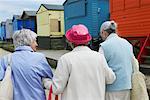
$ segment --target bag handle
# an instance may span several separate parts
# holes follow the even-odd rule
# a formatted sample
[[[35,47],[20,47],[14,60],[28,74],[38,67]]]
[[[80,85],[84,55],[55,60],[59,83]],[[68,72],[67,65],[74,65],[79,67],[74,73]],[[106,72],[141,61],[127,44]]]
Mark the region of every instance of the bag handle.
[[[11,67],[12,62],[11,55],[12,54],[8,54],[7,58],[8,62],[8,67]]]
[[[50,88],[48,100],[52,100],[52,84]],[[55,95],[57,96],[53,99],[58,100],[58,95]]]
[[[132,63],[133,73],[139,72],[139,63],[137,59],[136,60],[135,55],[132,60]]]

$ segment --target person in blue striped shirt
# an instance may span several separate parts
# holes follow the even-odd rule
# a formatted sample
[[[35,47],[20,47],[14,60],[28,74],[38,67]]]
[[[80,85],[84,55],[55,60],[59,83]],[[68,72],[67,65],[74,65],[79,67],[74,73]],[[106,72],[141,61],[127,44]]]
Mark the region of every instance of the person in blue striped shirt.
[[[32,31],[28,29],[21,29],[23,30],[16,31],[13,36],[13,42],[15,47],[15,51],[11,56],[12,60],[12,64],[11,66],[12,70],[12,74],[13,88],[14,89],[13,94],[13,100],[46,100],[46,96],[42,85],[42,78],[48,78],[52,79],[53,75],[51,68],[51,67],[48,63],[44,55],[40,53],[35,52],[36,50],[37,44],[36,40],[37,34]],[[7,64],[8,64],[7,60],[7,56],[5,56],[0,59],[0,80],[2,80],[4,76]]]

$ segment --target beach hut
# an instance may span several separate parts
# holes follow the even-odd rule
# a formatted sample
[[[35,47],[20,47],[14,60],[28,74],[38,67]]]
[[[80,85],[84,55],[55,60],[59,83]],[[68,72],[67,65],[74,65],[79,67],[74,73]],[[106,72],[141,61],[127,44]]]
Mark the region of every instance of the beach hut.
[[[8,41],[12,39],[13,31],[13,26],[12,19],[7,19],[6,22],[6,38]]]
[[[6,22],[1,22],[1,38],[3,41],[6,40]]]
[[[37,13],[36,17],[37,21],[37,29],[38,39],[39,47],[42,48],[49,49],[54,48],[58,48],[56,49],[62,48],[63,45],[64,47],[62,40],[63,42],[64,28],[64,7],[61,5],[53,5],[45,4],[41,4],[41,5],[38,10]]]
[[[22,21],[23,19],[23,28],[29,29],[35,32],[37,32],[36,29],[37,31],[36,22],[36,11],[23,11],[23,12],[21,16]]]
[[[0,40],[2,40],[2,36],[1,29],[1,22],[0,24]]]
[[[100,43],[99,37],[99,33],[100,27],[102,23],[110,18],[109,15],[110,14],[109,9],[109,0],[67,0],[63,3],[64,7],[64,11],[65,27],[65,31],[66,31],[74,25],[79,24],[83,24],[88,28],[90,33],[92,37],[91,46],[92,49],[97,50],[98,47],[99,49],[99,41]]]
[[[23,28],[23,20],[22,20],[20,15],[14,15],[13,18],[12,23],[13,21],[13,30],[14,32]]]
[[[97,38],[99,34],[99,30],[100,26],[104,21],[109,20],[109,0],[67,0],[63,3],[64,7],[64,11],[65,23],[65,31],[69,29],[69,28],[73,26],[71,25],[79,24],[83,24],[87,26],[93,38]]]

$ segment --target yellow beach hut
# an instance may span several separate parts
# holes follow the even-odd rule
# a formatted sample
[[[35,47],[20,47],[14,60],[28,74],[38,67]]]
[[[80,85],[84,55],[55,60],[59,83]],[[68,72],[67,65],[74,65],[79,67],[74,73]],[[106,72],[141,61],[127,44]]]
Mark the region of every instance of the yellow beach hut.
[[[63,5],[57,5],[45,4],[41,4],[41,5],[38,10],[36,14],[37,26],[37,31],[39,47],[41,48],[50,49],[48,48],[56,47],[62,43],[63,35],[64,35],[64,9]],[[63,46],[61,45],[65,46],[63,44],[60,45]]]

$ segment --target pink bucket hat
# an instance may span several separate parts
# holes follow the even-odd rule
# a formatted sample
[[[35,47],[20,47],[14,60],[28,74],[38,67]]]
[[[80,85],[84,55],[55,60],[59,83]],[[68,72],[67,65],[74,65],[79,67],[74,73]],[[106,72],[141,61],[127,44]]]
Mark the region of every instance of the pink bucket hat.
[[[69,41],[77,45],[81,44],[85,44],[91,40],[91,35],[90,35],[88,30],[87,27],[81,24],[77,25],[73,25],[72,28],[71,27],[68,31],[67,29],[66,36],[66,37],[68,40]]]

